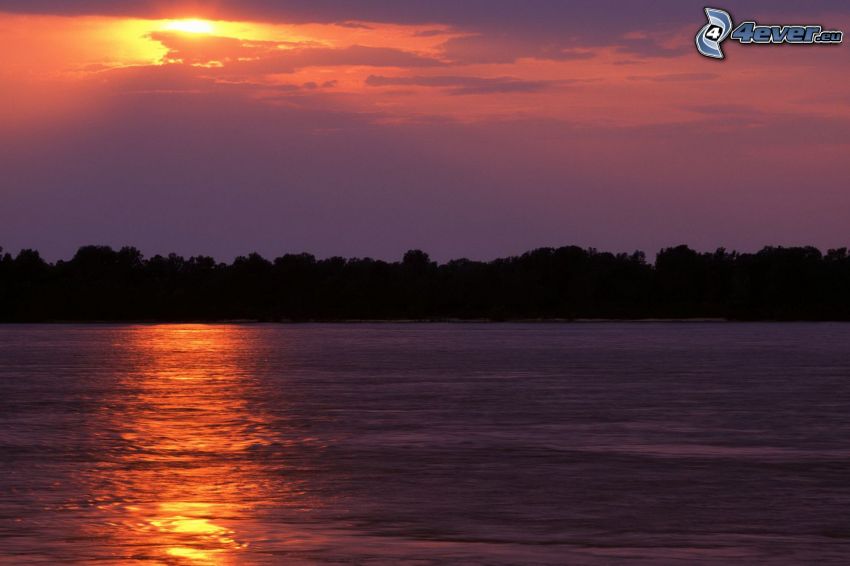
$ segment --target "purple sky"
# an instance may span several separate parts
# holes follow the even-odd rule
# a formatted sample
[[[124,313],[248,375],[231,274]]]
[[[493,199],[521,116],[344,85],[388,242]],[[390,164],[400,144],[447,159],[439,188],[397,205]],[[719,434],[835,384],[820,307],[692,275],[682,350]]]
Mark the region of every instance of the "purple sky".
[[[10,251],[33,246],[52,259],[69,256],[83,244],[135,245],[147,253],[211,254],[223,260],[254,250],[268,256],[305,251],[317,254],[398,258],[408,248],[422,248],[440,260],[464,256],[483,259],[518,253],[534,247],[574,244],[615,251],[646,250],[683,243],[702,249],[811,244],[824,248],[850,245],[850,88],[848,46],[723,46],[728,56],[722,63],[699,56],[693,38],[704,22],[703,3],[673,0],[651,2],[507,0],[405,2],[397,0],[157,2],[0,0],[0,217],[0,245]],[[821,23],[828,28],[850,30],[850,4],[799,1],[721,2],[739,21],[754,18],[765,24]],[[188,34],[179,19],[207,19],[212,29]]]

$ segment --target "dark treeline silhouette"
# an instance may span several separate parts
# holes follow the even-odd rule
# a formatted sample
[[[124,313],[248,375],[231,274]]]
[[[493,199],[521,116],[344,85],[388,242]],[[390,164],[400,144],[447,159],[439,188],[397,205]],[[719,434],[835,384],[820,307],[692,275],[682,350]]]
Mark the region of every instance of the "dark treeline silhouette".
[[[319,260],[308,254],[288,255],[270,261],[257,254],[237,258],[232,264],[219,263],[208,257],[155,256],[147,259],[136,248],[82,247],[70,261],[45,262],[36,251],[24,250],[14,257],[0,249],[0,322],[78,321],[203,321],[245,319],[268,321],[301,320],[456,319],[723,318],[746,320],[850,320],[850,256],[845,248],[823,253],[813,247],[787,248],[768,247],[754,254],[730,252],[698,253],[685,246],[663,249],[651,265],[642,252],[615,254],[574,247],[536,249],[521,256],[482,262],[460,259],[437,265],[422,251],[408,251],[401,262],[335,258]]]

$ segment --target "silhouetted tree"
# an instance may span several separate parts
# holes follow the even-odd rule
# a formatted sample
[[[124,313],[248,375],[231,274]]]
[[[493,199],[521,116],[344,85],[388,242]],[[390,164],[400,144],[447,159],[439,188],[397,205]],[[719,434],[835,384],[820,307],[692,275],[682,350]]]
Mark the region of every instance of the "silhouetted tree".
[[[70,260],[47,264],[35,250],[23,250],[14,257],[0,248],[0,321],[97,320],[153,320],[162,321],[248,319],[252,320],[429,319],[547,319],[610,318],[614,319],[711,317],[776,320],[850,320],[850,255],[845,247],[823,253],[812,247],[789,248],[769,247],[751,255],[721,250],[702,254],[683,245],[660,250],[653,265],[642,252],[614,254],[576,247],[540,248],[518,256],[484,262],[460,259],[438,265],[422,250],[411,250],[398,262],[334,257],[320,260],[309,254],[286,255],[270,261],[253,252],[224,265],[205,255],[186,259],[175,254],[145,258],[138,249],[126,247],[116,251],[106,246],[85,246]]]

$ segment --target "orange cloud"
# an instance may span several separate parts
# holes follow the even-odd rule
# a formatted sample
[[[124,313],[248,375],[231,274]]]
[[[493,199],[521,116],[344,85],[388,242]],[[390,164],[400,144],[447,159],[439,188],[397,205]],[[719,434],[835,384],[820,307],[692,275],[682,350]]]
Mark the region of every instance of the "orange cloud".
[[[649,45],[646,32],[632,31],[610,45],[580,46],[565,36],[563,41],[543,44],[521,34],[471,32],[446,25],[410,25],[351,21],[329,24],[279,24],[225,21],[203,22],[200,31],[171,20],[138,20],[97,17],[0,16],[0,45],[9,56],[0,63],[0,80],[6,86],[6,114],[28,115],[67,106],[48,94],[58,82],[67,85],[66,92],[96,90],[98,98],[126,92],[214,93],[239,91],[246,99],[311,106],[310,96],[346,111],[367,112],[387,121],[421,120],[425,116],[464,121],[527,117],[606,125],[633,125],[700,121],[705,117],[692,108],[708,105],[721,93],[724,103],[750,105],[755,89],[775,84],[772,94],[759,102],[759,107],[774,112],[801,112],[798,100],[811,96],[803,80],[788,84],[782,76],[816,77],[810,57],[793,50],[731,50],[738,63],[711,67],[690,51],[676,55],[678,48],[691,40],[689,30],[674,30],[663,43]],[[808,113],[847,114],[846,107],[824,103],[807,107]],[[817,50],[823,65],[839,56],[832,50]],[[845,80],[832,86],[834,97],[850,90]],[[719,87],[706,90],[709,80]]]

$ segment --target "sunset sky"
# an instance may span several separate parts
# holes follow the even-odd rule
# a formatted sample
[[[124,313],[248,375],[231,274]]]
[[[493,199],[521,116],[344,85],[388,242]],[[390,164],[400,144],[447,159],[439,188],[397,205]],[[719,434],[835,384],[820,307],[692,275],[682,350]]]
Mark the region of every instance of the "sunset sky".
[[[254,250],[271,257],[290,252],[397,259],[408,248],[422,248],[440,260],[463,256],[480,259],[519,253],[534,247],[574,244],[615,251],[646,250],[683,243],[708,251],[720,246],[748,251],[767,245],[813,244],[823,248],[850,246],[850,46],[742,46],[726,41],[726,61],[707,60],[695,51],[694,36],[705,23],[704,1],[526,0],[220,0],[214,1],[0,0],[0,245],[8,251],[36,247],[49,259],[68,258],[82,244],[135,245],[145,253],[209,254],[223,260]],[[821,24],[850,32],[850,4],[834,1],[718,1],[739,21],[755,19],[764,24]]]

